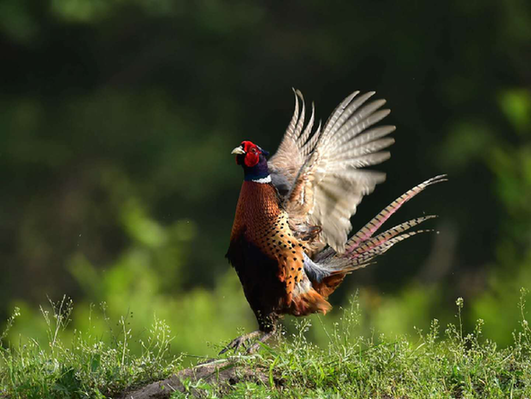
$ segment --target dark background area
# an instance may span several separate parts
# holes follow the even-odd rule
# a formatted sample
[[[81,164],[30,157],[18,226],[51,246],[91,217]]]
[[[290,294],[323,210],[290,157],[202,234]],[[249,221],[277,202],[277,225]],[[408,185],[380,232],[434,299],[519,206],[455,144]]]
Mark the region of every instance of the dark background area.
[[[386,122],[397,126],[391,160],[376,168],[388,172],[388,180],[363,201],[352,221],[358,229],[387,204],[414,185],[437,174],[448,173],[450,182],[432,187],[404,207],[389,226],[427,212],[441,216],[432,225],[439,233],[412,238],[389,251],[376,265],[353,274],[331,300],[336,305],[344,303],[357,290],[371,324],[378,328],[405,331],[434,317],[451,318],[457,296],[465,298],[470,324],[479,316],[487,321],[486,332],[503,342],[516,320],[519,287],[531,287],[531,4],[525,0],[449,2],[243,2],[151,0],[4,0],[0,5],[0,319],[5,320],[17,305],[25,311],[17,330],[39,330],[38,305],[68,294],[81,315],[93,304],[107,303],[110,316],[133,312],[141,326],[155,313],[164,316],[180,337],[176,349],[204,351],[204,341],[231,337],[237,328],[251,328],[254,323],[235,276],[224,258],[242,176],[229,151],[246,138],[273,152],[278,145],[293,111],[292,86],[301,90],[308,102],[316,102],[317,117],[324,121],[340,100],[355,90],[375,90],[393,111]]]

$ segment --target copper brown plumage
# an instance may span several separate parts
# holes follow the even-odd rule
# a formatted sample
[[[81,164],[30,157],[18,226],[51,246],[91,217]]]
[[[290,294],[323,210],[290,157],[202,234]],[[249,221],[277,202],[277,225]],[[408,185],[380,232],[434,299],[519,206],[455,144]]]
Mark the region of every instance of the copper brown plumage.
[[[222,352],[239,346],[249,339],[261,335],[259,342],[263,342],[275,333],[278,320],[284,314],[302,316],[318,312],[324,314],[332,308],[326,299],[341,283],[347,274],[365,266],[396,243],[427,230],[407,231],[411,228],[435,216],[426,216],[408,221],[373,237],[378,228],[406,202],[430,185],[445,180],[444,175],[430,179],[413,188],[389,205],[358,232],[347,240],[351,227],[350,220],[363,196],[372,192],[377,184],[385,180],[384,173],[365,170],[359,168],[380,163],[389,158],[389,153],[384,150],[395,141],[387,135],[395,130],[394,126],[371,127],[390,113],[380,109],[386,101],[380,100],[366,103],[374,92],[358,96],[359,92],[353,93],[341,102],[321,130],[321,124],[312,132],[315,114],[314,106],[307,124],[305,120],[305,104],[301,93],[295,90],[295,110],[277,153],[267,162],[268,152],[248,140],[232,151],[238,164],[244,168],[244,178],[234,220],[227,257],[238,273],[246,297],[257,318],[260,330],[234,339]],[[248,349],[254,352],[260,345],[256,343]]]

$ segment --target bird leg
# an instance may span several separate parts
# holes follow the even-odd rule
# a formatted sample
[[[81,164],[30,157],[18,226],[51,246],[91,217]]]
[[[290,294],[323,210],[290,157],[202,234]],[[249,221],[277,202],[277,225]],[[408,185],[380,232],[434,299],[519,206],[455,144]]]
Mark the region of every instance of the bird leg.
[[[266,332],[259,330],[249,333],[243,335],[236,338],[227,345],[219,354],[220,355],[226,352],[231,349],[233,349],[236,351],[243,345],[245,348],[245,343],[258,336],[263,334],[256,343],[249,347],[246,352],[247,354],[251,354],[257,351],[260,347],[260,343],[264,342],[273,336],[276,332],[276,328],[274,328],[270,331]]]
[[[274,330],[264,334],[261,338],[259,338],[258,342],[257,342],[250,347],[249,348],[247,351],[248,354],[251,354],[255,352],[260,349],[260,344],[264,342],[273,336],[276,332],[276,330]]]
[[[258,336],[263,332],[259,330],[250,333],[244,334],[238,337],[233,340],[221,351],[220,351],[219,355],[223,354],[229,350],[233,348],[236,352],[243,344],[244,346],[245,342],[250,340]]]

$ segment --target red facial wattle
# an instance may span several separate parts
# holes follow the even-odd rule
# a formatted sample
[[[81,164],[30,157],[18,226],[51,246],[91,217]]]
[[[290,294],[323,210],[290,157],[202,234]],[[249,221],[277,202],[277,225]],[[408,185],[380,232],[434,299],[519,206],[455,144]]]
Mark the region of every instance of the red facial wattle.
[[[247,167],[253,167],[258,164],[261,152],[258,146],[257,146],[253,143],[249,141],[245,141],[241,143],[246,154],[245,155],[244,162]]]

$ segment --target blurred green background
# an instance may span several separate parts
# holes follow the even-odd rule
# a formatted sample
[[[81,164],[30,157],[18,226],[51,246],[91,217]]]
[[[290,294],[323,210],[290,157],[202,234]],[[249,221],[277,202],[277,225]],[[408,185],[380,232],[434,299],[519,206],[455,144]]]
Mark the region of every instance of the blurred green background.
[[[300,88],[308,101],[316,101],[318,117],[325,120],[338,102],[354,90],[375,90],[393,111],[386,121],[397,126],[391,160],[376,168],[388,172],[388,181],[363,201],[352,223],[357,229],[408,188],[436,174],[449,173],[450,182],[432,187],[402,209],[388,226],[428,212],[441,215],[432,225],[441,233],[416,237],[392,249],[374,265],[349,277],[330,301],[338,307],[358,291],[369,329],[414,334],[413,326],[426,329],[433,317],[453,322],[456,297],[463,296],[468,324],[481,317],[486,321],[485,334],[504,346],[517,322],[519,287],[531,287],[531,4],[528,0],[336,2],[308,1],[293,2],[140,0],[3,0],[0,5],[0,320],[6,320],[17,305],[23,311],[10,334],[14,342],[21,335],[39,338],[45,332],[38,306],[66,294],[74,299],[73,329],[92,329],[102,336],[124,314],[139,335],[149,328],[155,315],[166,320],[175,335],[173,350],[206,356],[215,352],[211,346],[256,326],[235,274],[224,258],[242,176],[229,151],[246,138],[274,152],[291,116],[294,102],[291,87]],[[337,310],[322,320],[328,324],[340,316]]]

